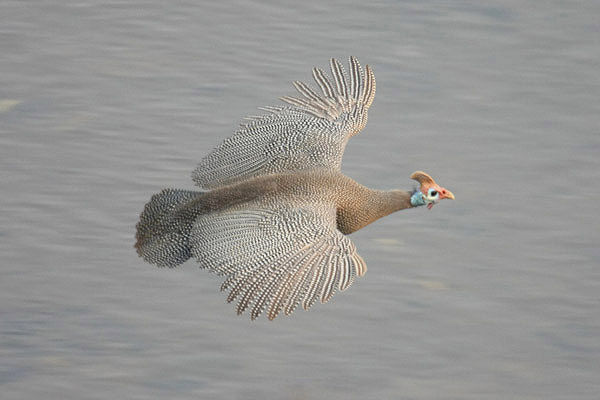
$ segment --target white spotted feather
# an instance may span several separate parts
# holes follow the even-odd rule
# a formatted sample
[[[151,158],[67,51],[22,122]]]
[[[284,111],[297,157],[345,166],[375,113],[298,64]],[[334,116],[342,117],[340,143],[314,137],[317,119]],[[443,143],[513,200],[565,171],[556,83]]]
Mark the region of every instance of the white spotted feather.
[[[259,175],[314,169],[335,170],[339,171],[346,144],[349,138],[363,129],[367,121],[368,110],[375,96],[375,77],[368,65],[364,73],[357,60],[351,56],[349,78],[340,61],[331,58],[330,67],[333,77],[333,81],[319,68],[313,68],[313,76],[322,93],[297,80],[294,85],[301,97],[283,96],[282,100],[290,105],[285,107],[270,106],[261,108],[268,114],[250,117],[233,136],[229,137],[202,160],[192,174],[193,179],[201,188],[210,189],[237,182]]]
[[[289,315],[301,303],[306,310],[318,299],[323,303],[328,301],[337,290],[345,290],[351,285],[355,277],[363,275],[366,271],[365,264],[350,239],[336,229],[335,221],[336,215],[334,206],[328,202],[301,204],[280,204],[270,207],[264,204],[246,205],[242,208],[226,210],[197,217],[191,232],[190,244],[192,248],[192,255],[196,257],[201,267],[226,277],[221,290],[229,289],[228,302],[238,300],[237,310],[239,315],[249,308],[251,318],[255,319],[266,310],[269,319],[274,319],[282,310]]]

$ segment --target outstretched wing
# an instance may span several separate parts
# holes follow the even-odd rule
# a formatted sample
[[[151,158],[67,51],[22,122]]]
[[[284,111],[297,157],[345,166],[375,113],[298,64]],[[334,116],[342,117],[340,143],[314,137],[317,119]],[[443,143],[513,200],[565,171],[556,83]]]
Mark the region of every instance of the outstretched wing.
[[[226,277],[221,289],[229,289],[228,303],[238,299],[237,313],[241,313],[251,308],[251,318],[255,320],[265,309],[269,319],[274,319],[282,311],[289,315],[301,302],[304,309],[308,309],[318,299],[323,303],[328,301],[338,289],[343,291],[350,286],[356,276],[362,276],[366,271],[366,265],[356,251],[354,244],[335,227],[335,207],[322,203],[297,205],[280,203],[276,206],[259,205],[223,211],[200,216],[192,229],[191,240],[192,252],[202,267]]]
[[[201,187],[209,189],[243,180],[253,176],[290,171],[314,169],[340,170],[344,149],[349,138],[363,129],[367,121],[367,113],[375,95],[375,78],[371,69],[367,64],[364,74],[357,60],[351,56],[349,78],[340,62],[331,58],[331,69],[334,84],[320,68],[313,68],[313,76],[321,90],[320,94],[302,82],[296,81],[294,85],[302,97],[283,96],[282,100],[292,106],[262,108],[267,114],[255,117],[249,117],[249,122],[241,126],[239,130],[206,156],[199,164],[192,174],[193,180]]]

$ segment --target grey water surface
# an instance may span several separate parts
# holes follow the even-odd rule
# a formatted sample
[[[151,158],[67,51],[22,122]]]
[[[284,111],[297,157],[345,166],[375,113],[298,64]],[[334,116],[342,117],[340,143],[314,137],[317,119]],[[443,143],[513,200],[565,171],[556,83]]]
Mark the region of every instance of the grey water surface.
[[[0,11],[0,399],[598,399],[600,389],[600,1],[326,1],[322,2],[232,1],[3,1]],[[271,321],[238,317],[219,289],[221,279],[197,268],[192,260],[175,270],[160,270],[139,260],[133,248],[134,226],[146,200],[163,187],[194,188],[189,175],[199,160],[260,106],[279,104],[278,96],[294,94],[292,80],[310,81],[312,66],[327,67],[330,56],[346,60],[351,55],[372,66],[377,78],[377,94],[366,129],[349,143],[342,170],[363,184],[377,188],[411,188],[410,173],[424,169],[457,196],[433,208],[401,211],[351,236],[369,267],[366,275],[328,304]]]

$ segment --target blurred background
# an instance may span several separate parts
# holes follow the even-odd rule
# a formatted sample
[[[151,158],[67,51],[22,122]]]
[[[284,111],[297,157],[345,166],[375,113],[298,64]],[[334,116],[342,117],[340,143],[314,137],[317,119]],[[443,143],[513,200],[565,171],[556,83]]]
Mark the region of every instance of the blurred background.
[[[288,2],[270,1],[4,1],[0,3],[0,390],[3,399],[165,399],[594,399],[600,394],[600,211],[600,51],[598,44],[600,1],[367,1]],[[260,106],[279,104],[278,96],[294,94],[292,80],[311,81],[312,66],[327,68],[330,56],[346,60],[351,54],[374,69],[378,90],[366,129],[349,143],[342,171],[374,189],[411,188],[410,173],[423,169],[457,196],[429,211],[424,208],[399,212],[351,236],[370,271],[329,303],[270,322],[238,317],[219,289],[221,279],[197,268],[193,260],[174,270],[160,270],[140,260],[133,249],[134,227],[145,202],[162,187],[193,188],[190,174],[197,162]]]

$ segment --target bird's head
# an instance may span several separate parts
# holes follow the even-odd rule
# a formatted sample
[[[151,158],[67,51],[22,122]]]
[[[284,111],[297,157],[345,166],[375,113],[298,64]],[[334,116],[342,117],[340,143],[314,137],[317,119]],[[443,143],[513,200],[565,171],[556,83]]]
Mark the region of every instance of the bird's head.
[[[454,200],[454,196],[452,192],[436,184],[434,180],[427,173],[420,171],[416,171],[409,177],[420,183],[420,188],[414,192],[411,198],[411,204],[416,207],[417,206],[426,205],[429,210],[442,199],[449,199]]]

